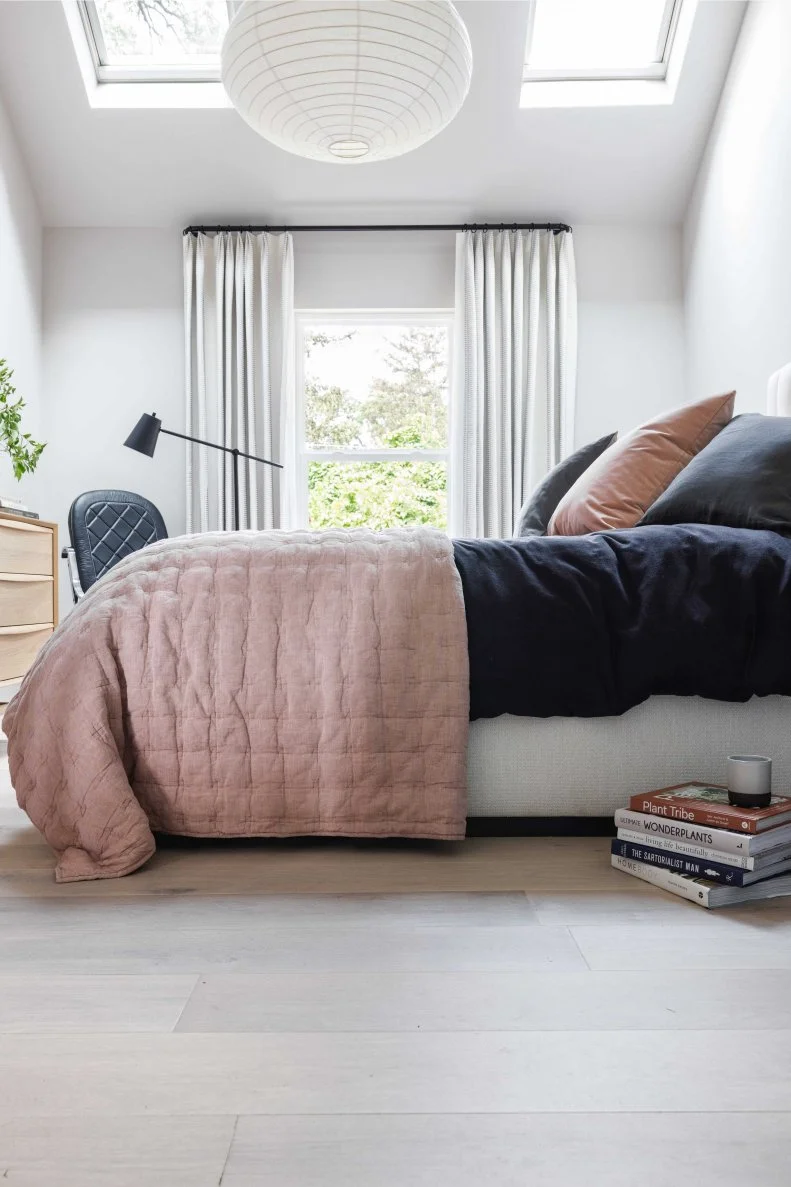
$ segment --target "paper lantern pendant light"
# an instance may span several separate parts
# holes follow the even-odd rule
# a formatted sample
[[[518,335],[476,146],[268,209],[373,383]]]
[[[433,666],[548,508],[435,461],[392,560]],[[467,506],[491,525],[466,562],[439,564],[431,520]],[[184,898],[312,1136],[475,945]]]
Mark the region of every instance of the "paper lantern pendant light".
[[[419,147],[442,130],[456,116],[469,90],[473,58],[467,29],[450,0],[245,0],[235,14],[222,47],[222,81],[235,108],[258,133],[283,149],[317,161],[352,163],[386,160]]]

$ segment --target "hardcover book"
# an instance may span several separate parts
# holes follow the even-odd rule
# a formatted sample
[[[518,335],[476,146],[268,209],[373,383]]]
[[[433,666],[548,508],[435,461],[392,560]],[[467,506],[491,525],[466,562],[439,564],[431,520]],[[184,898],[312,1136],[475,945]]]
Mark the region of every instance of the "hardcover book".
[[[645,845],[637,845],[615,838],[610,846],[613,855],[659,867],[694,878],[702,878],[732,886],[747,886],[776,874],[791,872],[791,856],[759,870],[746,870],[681,854],[672,853]]]
[[[791,875],[781,875],[765,879],[750,886],[742,887],[718,884],[702,879],[676,873],[660,867],[612,854],[611,863],[614,868],[710,909],[747,902],[760,901],[775,897],[791,895]]]
[[[650,835],[619,827],[617,836],[621,840],[636,845],[644,845],[670,853],[683,855],[709,862],[718,862],[724,865],[747,870],[761,870],[791,856],[791,842],[758,855],[724,851],[686,841]],[[740,834],[734,834],[738,839]]]
[[[629,807],[636,812],[658,815],[674,820],[748,833],[756,833],[791,822],[791,798],[784,796],[773,796],[769,807],[753,809],[738,808],[729,804],[727,788],[716,785],[691,782],[653,792],[639,794],[631,797]]]
[[[21,517],[36,519],[40,518],[39,514],[25,509],[24,510],[16,507],[2,506],[0,509],[4,514]]]
[[[778,848],[791,845],[791,824],[776,826],[761,834],[752,834],[667,818],[663,816],[623,809],[618,809],[615,814],[615,823],[618,830],[627,830],[635,834],[642,834],[643,844],[658,844],[660,839],[666,842],[676,841],[681,843],[692,844],[730,854],[756,856]],[[636,840],[635,836],[626,839]]]

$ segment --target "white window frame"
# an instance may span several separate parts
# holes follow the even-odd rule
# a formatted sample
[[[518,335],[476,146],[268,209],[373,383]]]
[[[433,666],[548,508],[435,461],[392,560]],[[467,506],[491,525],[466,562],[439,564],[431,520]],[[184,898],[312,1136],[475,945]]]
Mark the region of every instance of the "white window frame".
[[[296,448],[298,475],[298,495],[297,504],[300,526],[308,528],[308,466],[313,461],[352,463],[383,461],[445,462],[447,467],[448,485],[448,520],[450,519],[451,453],[450,443],[453,431],[453,356],[454,311],[450,309],[400,309],[367,310],[299,310],[295,312]],[[308,449],[305,439],[305,338],[307,330],[330,325],[355,326],[415,326],[426,325],[445,326],[448,338],[448,447],[443,450],[410,449],[406,448],[321,450]]]
[[[128,83],[132,84],[149,83],[220,83],[220,67],[219,54],[215,65],[207,62],[137,65],[108,64],[106,47],[95,0],[77,0],[77,7],[93,63],[97,83]],[[227,0],[229,18],[233,17],[236,0]]]
[[[633,68],[581,68],[569,67],[550,69],[533,68],[528,64],[537,4],[548,0],[530,0],[520,103],[520,108],[555,107],[668,105],[673,103],[699,0],[666,0],[664,13],[657,41],[657,62]]]
[[[577,67],[535,68],[528,65],[538,3],[551,3],[551,0],[532,0],[529,11],[523,81],[600,81],[665,79],[675,34],[684,0],[665,0],[665,7],[657,40],[655,62],[634,67],[612,68]]]

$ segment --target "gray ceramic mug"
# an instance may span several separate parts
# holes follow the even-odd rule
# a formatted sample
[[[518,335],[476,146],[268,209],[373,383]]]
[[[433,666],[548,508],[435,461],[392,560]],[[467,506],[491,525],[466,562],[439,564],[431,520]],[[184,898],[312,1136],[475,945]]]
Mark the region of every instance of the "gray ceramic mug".
[[[772,761],[769,757],[754,755],[734,755],[727,758],[727,783],[730,803],[739,807],[752,808],[760,808],[769,806],[771,799],[771,779]]]

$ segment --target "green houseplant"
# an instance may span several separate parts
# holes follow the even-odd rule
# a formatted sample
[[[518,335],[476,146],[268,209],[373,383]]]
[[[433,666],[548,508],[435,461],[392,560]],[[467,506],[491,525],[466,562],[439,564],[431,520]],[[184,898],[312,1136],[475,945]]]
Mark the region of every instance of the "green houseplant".
[[[26,473],[32,473],[36,467],[46,444],[33,440],[30,433],[21,432],[22,409],[26,406],[22,397],[15,399],[16,389],[11,382],[13,372],[8,366],[6,360],[0,358],[0,450],[9,456],[15,477],[18,481]]]

